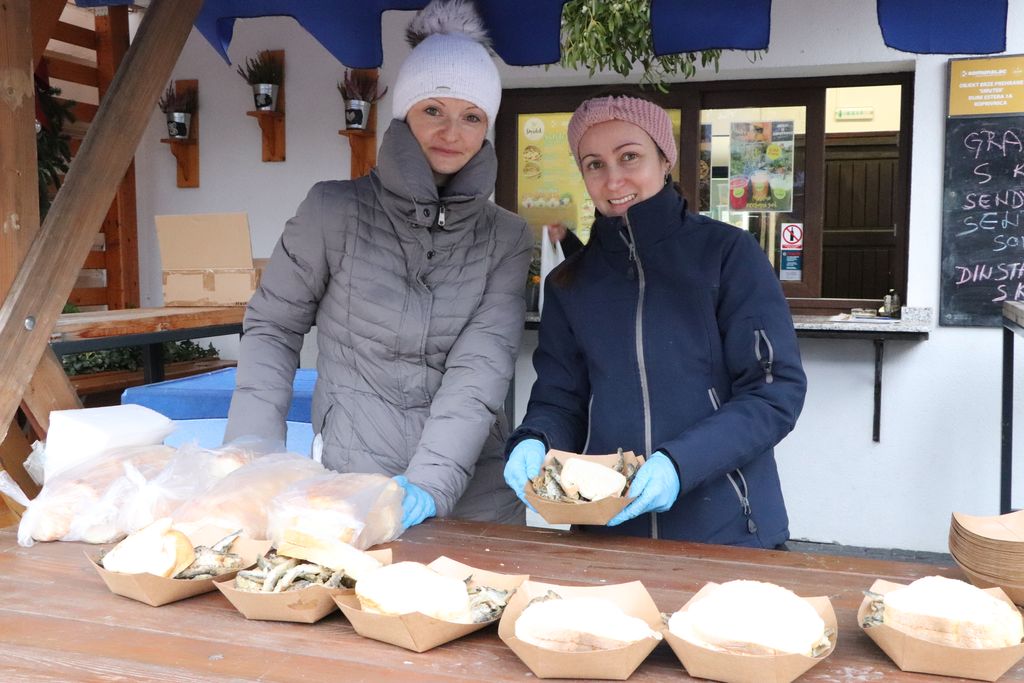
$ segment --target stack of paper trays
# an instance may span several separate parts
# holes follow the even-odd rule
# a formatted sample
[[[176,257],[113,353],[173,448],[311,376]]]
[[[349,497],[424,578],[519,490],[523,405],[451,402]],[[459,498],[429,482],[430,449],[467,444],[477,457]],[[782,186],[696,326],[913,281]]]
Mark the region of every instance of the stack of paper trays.
[[[1003,515],[984,517],[953,513],[949,535],[949,549],[954,559],[972,583],[980,588],[999,587],[1018,605],[1024,605],[1024,510]]]

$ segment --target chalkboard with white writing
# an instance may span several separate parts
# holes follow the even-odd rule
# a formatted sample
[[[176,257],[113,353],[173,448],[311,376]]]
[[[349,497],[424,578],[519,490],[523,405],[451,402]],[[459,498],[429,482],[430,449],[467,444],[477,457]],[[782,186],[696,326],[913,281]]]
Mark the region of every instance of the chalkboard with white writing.
[[[959,326],[1000,326],[1002,301],[1024,301],[1024,116],[951,118],[947,120],[944,174],[940,324]]]

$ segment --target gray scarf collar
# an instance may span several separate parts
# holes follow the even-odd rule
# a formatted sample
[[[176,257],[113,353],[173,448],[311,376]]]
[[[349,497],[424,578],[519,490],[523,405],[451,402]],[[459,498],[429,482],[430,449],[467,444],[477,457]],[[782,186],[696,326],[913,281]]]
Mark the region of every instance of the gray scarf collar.
[[[482,148],[461,170],[451,177],[439,196],[432,172],[420,146],[405,121],[393,120],[384,134],[375,169],[370,174],[387,196],[385,205],[392,204],[403,217],[418,225],[426,227],[434,225],[439,205],[444,203],[446,214],[446,229],[451,229],[460,219],[477,212],[481,203],[487,201],[494,188],[497,171],[496,155],[490,142],[485,140]]]

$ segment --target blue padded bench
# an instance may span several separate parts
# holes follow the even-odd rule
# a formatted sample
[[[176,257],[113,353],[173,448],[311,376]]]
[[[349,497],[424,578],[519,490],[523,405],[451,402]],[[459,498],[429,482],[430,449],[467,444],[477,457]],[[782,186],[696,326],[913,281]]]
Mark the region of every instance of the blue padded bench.
[[[128,388],[121,395],[121,404],[133,403],[148,407],[174,420],[205,418],[226,418],[235,386],[236,368],[227,368],[188,377]],[[299,369],[294,380],[292,404],[286,419],[293,422],[311,422],[311,401],[317,374],[315,369]]]

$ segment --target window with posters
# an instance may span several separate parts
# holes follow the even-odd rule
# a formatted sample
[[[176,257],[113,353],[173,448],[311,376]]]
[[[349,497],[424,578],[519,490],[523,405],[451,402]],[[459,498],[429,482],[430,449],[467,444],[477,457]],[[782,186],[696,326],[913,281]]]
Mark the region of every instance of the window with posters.
[[[622,85],[616,92],[633,92],[670,110],[680,145],[678,167],[672,172],[692,210],[751,232],[768,257],[795,312],[827,313],[877,305],[890,288],[906,298],[907,235],[913,75],[909,73],[817,78],[671,83],[665,93]],[[608,94],[608,87],[585,87],[505,90],[494,137],[499,159],[497,203],[524,216],[539,236],[540,226],[555,221],[566,223],[585,242],[593,209],[564,139],[570,114],[583,99]]]

